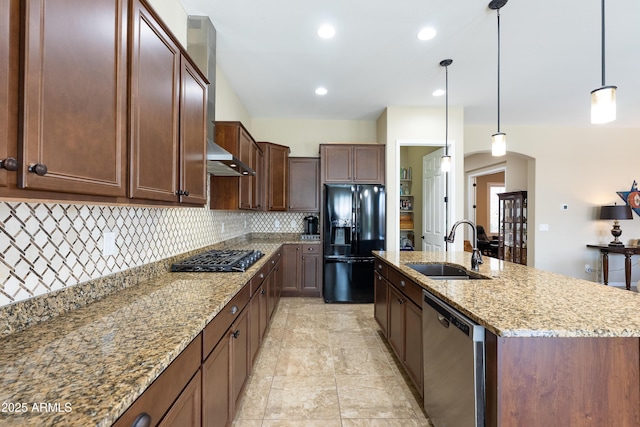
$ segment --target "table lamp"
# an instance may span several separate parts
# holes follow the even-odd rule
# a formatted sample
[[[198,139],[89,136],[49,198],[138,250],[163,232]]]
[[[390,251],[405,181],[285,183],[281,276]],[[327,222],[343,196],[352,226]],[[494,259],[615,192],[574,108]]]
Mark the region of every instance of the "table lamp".
[[[609,243],[609,246],[624,246],[624,243],[618,239],[622,232],[619,225],[619,220],[623,220],[632,219],[632,211],[629,205],[610,205],[606,206],[602,206],[600,212],[600,220],[614,220],[613,228],[611,229],[611,233],[614,237],[614,240]]]

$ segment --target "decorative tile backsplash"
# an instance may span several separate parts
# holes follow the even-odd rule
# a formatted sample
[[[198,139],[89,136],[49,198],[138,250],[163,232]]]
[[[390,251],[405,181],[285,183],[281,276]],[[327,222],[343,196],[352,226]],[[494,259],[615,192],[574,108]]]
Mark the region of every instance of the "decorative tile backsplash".
[[[268,233],[302,233],[304,213],[259,213],[228,211],[213,211],[206,208],[162,208],[0,201],[0,307],[32,297],[204,247],[253,232]],[[105,234],[109,239],[109,233],[113,233],[115,253],[105,252]]]

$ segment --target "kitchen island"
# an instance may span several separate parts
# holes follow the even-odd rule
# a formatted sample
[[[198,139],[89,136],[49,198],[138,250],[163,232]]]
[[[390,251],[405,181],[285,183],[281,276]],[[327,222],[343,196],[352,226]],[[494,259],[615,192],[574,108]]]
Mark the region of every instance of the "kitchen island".
[[[487,427],[504,426],[640,426],[640,294],[486,257],[478,272],[490,280],[432,280],[409,267],[407,263],[450,263],[470,267],[471,254],[466,252],[397,252],[381,251],[374,254],[383,265],[450,305],[486,328],[486,423]]]

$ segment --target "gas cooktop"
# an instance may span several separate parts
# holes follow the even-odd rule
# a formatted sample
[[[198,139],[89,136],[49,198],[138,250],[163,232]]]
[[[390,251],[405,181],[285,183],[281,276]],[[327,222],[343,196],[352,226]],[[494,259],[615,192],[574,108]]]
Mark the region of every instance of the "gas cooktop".
[[[253,250],[232,250],[212,250],[199,254],[177,263],[174,263],[171,268],[171,272],[243,272],[264,255],[261,251]]]

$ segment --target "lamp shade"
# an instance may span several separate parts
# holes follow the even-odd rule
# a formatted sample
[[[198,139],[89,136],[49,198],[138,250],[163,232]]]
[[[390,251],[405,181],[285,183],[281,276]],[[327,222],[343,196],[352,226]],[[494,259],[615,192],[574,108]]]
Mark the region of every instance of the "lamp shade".
[[[632,211],[629,205],[610,205],[608,206],[602,206],[600,210],[600,220],[627,220],[632,219]]]
[[[491,139],[492,141],[492,156],[502,156],[506,154],[506,134],[501,132],[493,134]]]
[[[441,157],[441,161],[440,166],[441,172],[450,172],[451,170],[451,156],[447,155],[445,155]]]
[[[616,86],[604,86],[591,92],[591,124],[604,124],[616,120]]]

